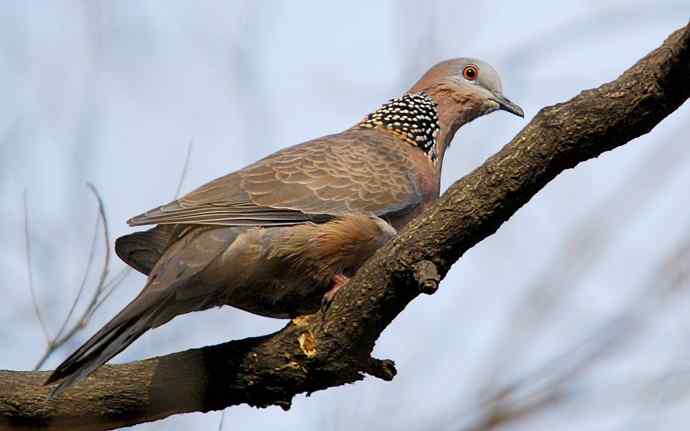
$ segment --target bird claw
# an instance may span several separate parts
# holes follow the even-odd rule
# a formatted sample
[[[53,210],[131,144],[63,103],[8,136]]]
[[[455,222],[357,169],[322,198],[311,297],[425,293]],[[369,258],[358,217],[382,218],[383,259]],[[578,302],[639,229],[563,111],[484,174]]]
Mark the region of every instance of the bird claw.
[[[345,285],[349,281],[349,277],[339,273],[334,275],[331,281],[331,288],[323,295],[321,303],[321,309],[324,317],[329,309],[332,302],[340,288]]]

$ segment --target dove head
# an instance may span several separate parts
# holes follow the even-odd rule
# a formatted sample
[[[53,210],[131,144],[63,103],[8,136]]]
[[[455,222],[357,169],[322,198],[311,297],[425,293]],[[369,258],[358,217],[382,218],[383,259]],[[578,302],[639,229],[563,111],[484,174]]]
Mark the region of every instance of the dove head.
[[[524,113],[522,109],[503,95],[500,77],[493,67],[481,60],[470,58],[456,58],[438,63],[425,73],[419,81],[409,90],[408,94],[417,94],[422,93],[428,95],[436,105],[438,120],[439,132],[437,138],[437,151],[441,157],[445,149],[449,144],[459,127],[481,116],[499,110],[503,110],[524,118]]]

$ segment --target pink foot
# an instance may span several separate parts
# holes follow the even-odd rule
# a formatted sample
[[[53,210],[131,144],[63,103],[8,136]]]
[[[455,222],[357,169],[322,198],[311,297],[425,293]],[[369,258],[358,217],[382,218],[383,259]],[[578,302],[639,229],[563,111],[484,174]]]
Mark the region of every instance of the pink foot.
[[[329,290],[323,295],[322,302],[322,308],[325,312],[329,307],[339,289],[349,282],[349,278],[343,274],[337,273],[333,277],[331,281],[331,286]]]

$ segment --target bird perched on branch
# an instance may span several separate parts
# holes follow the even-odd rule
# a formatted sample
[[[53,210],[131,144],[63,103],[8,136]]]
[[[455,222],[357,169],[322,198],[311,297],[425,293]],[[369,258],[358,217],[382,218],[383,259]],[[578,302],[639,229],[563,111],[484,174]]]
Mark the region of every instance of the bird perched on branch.
[[[90,374],[150,329],[162,325],[178,315],[226,304],[265,316],[288,318],[316,311],[324,301],[328,303],[359,267],[399,229],[433,202],[439,195],[441,169],[445,153],[459,127],[475,118],[501,109],[522,117],[523,110],[503,96],[499,76],[491,66],[477,59],[459,58],[436,64],[405,94],[386,103],[347,130],[281,150],[245,168],[212,181],[177,200],[128,220],[131,226],[158,225],[117,239],[116,253],[131,266],[150,277],[139,295],[53,372],[46,384],[63,379],[52,392],[53,396]]]

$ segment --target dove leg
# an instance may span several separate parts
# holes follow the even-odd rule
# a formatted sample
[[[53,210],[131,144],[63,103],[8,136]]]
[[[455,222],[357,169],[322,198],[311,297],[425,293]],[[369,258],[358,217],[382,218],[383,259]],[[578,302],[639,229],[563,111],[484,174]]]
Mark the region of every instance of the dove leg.
[[[345,276],[346,275],[340,273],[336,273],[333,277],[331,281],[331,286],[329,290],[323,295],[322,302],[322,309],[327,310],[333,300],[339,289],[349,282],[349,277]]]

